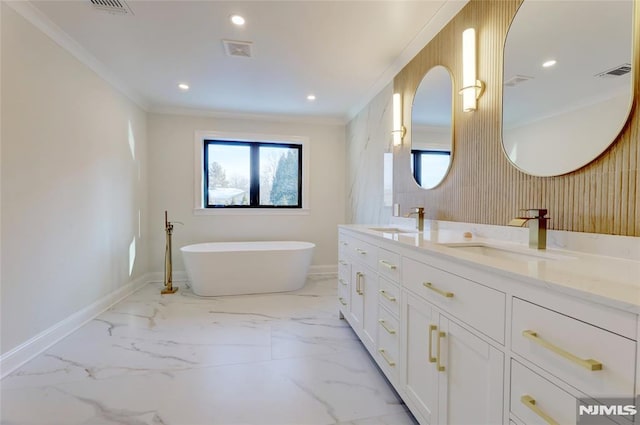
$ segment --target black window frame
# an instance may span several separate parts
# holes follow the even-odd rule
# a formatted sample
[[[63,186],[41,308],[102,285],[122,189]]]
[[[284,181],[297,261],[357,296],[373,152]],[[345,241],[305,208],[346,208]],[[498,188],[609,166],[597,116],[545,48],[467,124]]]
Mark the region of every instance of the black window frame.
[[[303,201],[302,197],[303,193],[303,183],[302,179],[303,175],[303,145],[298,143],[276,142],[224,140],[220,139],[203,139],[203,162],[204,192],[203,196],[205,208],[229,208],[250,209],[254,208],[267,209],[302,209]],[[250,182],[249,205],[209,205],[209,174],[208,170],[209,160],[208,149],[209,145],[220,145],[249,146],[250,150]],[[259,153],[260,147],[279,147],[283,148],[296,149],[298,154],[298,203],[294,205],[264,205],[260,204],[260,160]]]
[[[411,149],[412,158],[413,172],[413,176],[418,185],[422,186],[421,177],[421,171],[422,165],[420,158],[424,155],[446,155],[451,157],[451,151],[443,150],[429,150]]]

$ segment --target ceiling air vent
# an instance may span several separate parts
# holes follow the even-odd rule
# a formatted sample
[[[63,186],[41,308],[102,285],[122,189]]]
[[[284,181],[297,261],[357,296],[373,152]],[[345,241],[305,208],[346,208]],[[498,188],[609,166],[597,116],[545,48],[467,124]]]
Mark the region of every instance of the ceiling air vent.
[[[133,15],[133,12],[124,0],[89,0],[91,4],[94,8],[99,10],[108,12],[112,14],[127,15]]]
[[[605,78],[609,78],[618,77],[626,74],[631,71],[631,64],[627,63],[616,67],[602,72],[595,75],[596,77]]]
[[[509,87],[513,87],[534,78],[533,77],[521,75],[516,75],[511,78],[507,80],[504,82],[504,86]]]
[[[245,57],[249,58],[252,57],[252,42],[239,41],[227,40],[223,40],[225,51],[228,56]]]

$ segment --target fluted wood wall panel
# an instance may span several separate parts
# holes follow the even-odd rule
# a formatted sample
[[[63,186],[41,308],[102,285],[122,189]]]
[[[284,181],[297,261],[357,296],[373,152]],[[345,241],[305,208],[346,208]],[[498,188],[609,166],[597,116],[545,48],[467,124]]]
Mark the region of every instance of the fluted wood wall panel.
[[[522,0],[473,0],[394,78],[394,91],[403,94],[404,125],[408,129],[403,145],[394,150],[394,202],[399,203],[403,212],[413,206],[424,206],[429,218],[444,220],[504,225],[523,208],[548,208],[551,229],[634,236],[640,236],[640,140],[638,102],[640,95],[640,29],[640,7],[636,7],[633,62],[634,72],[634,104],[626,125],[620,135],[600,157],[575,172],[555,177],[535,177],[523,173],[510,164],[502,150],[501,135],[503,48],[508,28]],[[423,76],[434,65],[443,65],[451,69],[456,94],[461,86],[462,77],[461,48],[462,30],[472,26],[476,28],[478,40],[478,78],[485,81],[487,88],[475,112],[463,113],[460,105],[461,95],[454,95],[454,154],[450,172],[441,185],[431,190],[423,190],[416,185],[410,173],[411,109],[414,94]]]

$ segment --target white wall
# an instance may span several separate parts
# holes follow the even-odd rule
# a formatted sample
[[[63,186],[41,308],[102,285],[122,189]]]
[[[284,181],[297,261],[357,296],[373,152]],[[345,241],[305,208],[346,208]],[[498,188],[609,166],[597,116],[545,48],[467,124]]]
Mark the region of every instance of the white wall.
[[[5,353],[124,285],[147,271],[146,115],[143,111],[2,2],[1,82],[2,86],[1,229],[1,352]],[[135,239],[136,257],[130,274],[130,245]]]
[[[337,259],[337,225],[345,222],[345,126],[341,125],[270,121],[251,119],[155,114],[149,114],[148,123],[149,150],[150,218],[151,231],[150,270],[157,272],[163,271],[165,242],[164,225],[164,210],[169,211],[169,220],[183,222],[184,226],[176,224],[173,233],[173,252],[174,270],[184,270],[179,247],[193,243],[212,241],[287,240],[306,240],[316,244],[312,266],[335,266]],[[310,210],[308,215],[271,215],[267,213],[258,215],[194,215],[194,145],[195,131],[210,131],[308,137],[310,146]]]

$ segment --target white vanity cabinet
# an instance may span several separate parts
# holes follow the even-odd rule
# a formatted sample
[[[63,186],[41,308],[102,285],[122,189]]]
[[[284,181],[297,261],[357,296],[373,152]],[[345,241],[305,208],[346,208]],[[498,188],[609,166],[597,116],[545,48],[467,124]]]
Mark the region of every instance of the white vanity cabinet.
[[[418,261],[412,258],[402,257],[403,275],[402,283],[404,289],[409,290],[427,300],[433,304],[500,343],[504,343],[505,332],[506,294],[502,292],[430,265],[429,256],[423,256],[422,261]]]
[[[341,314],[349,323],[390,381],[396,386],[399,379],[398,362],[400,355],[400,288],[399,284],[400,272],[400,258],[399,254],[382,246],[371,240],[349,232],[339,232],[339,243],[338,301]]]
[[[579,400],[603,400],[610,397],[637,397],[640,392],[640,368],[638,300],[627,307],[606,299],[594,300],[587,291],[583,297],[577,288],[567,294],[564,287],[540,279],[540,272],[548,273],[544,263],[523,263],[486,266],[480,261],[463,260],[419,238],[375,235],[360,228],[340,227],[339,297],[348,304],[339,303],[341,311],[418,421],[422,425],[471,424],[494,425],[575,424],[578,419],[576,404]],[[602,423],[631,425],[632,421],[612,422],[603,417]],[[346,296],[343,286],[350,288]]]
[[[359,335],[364,344],[365,344],[370,351],[376,347],[376,336],[378,325],[377,319],[378,287],[378,276],[374,270],[355,261],[352,266],[351,304],[350,313],[351,324]]]
[[[407,403],[422,423],[435,424],[500,424],[503,420],[504,410],[503,405],[504,355],[501,350],[497,349],[449,316],[433,304],[407,290],[403,298],[403,352],[402,385],[406,393]]]
[[[436,407],[438,398],[438,372],[436,362],[437,358],[434,343],[439,322],[437,312],[433,306],[417,296],[407,293],[403,299],[402,309],[403,313],[402,320],[403,327],[402,340],[402,379],[401,386],[404,390],[406,395],[405,401],[420,422],[430,424],[437,423]]]
[[[339,306],[338,307],[342,318],[346,317],[350,311],[351,289],[351,259],[348,253],[349,241],[349,237],[343,233],[339,233],[339,242],[338,251],[339,255],[338,266],[338,286],[337,290]]]
[[[392,250],[379,247],[378,254],[378,302],[377,361],[387,377],[394,386],[398,386],[399,378],[400,338],[401,334],[400,319],[401,293],[400,287],[401,263],[400,255]]]
[[[342,305],[341,311],[367,348],[373,353],[376,348],[376,337],[378,325],[377,311],[378,303],[377,247],[371,243],[355,237],[351,234],[341,233],[339,237],[339,261],[348,264],[350,269],[349,280],[347,286],[339,281],[339,285],[346,286],[348,291],[348,300],[342,300],[348,305]]]
[[[636,342],[632,340],[590,324],[514,297],[512,317],[512,351],[586,394],[594,398],[609,397],[614,394],[620,397],[633,397],[636,354]]]
[[[602,400],[612,397],[631,400],[638,394],[636,389],[637,361],[637,315],[590,303],[583,303],[580,307],[561,312],[559,306],[571,307],[570,303],[560,295],[548,294],[544,297],[530,293],[529,300],[514,296],[512,300],[511,344],[511,357],[510,414],[524,424],[567,423],[575,424],[577,420],[576,404],[578,399]],[[614,425],[614,420],[600,417],[600,423]]]

